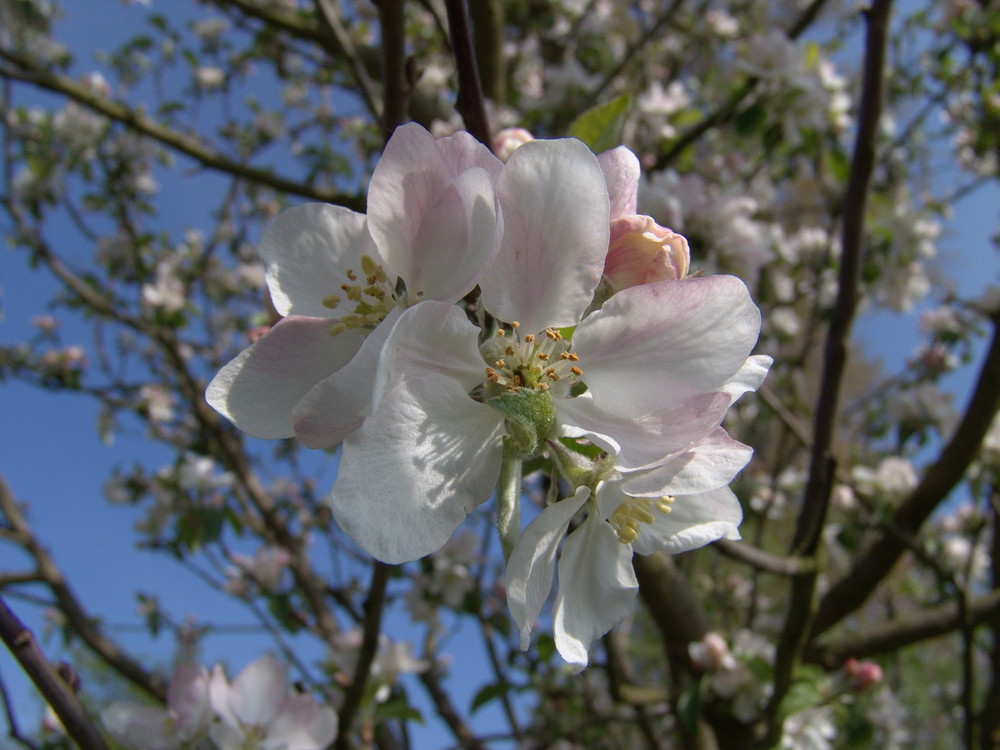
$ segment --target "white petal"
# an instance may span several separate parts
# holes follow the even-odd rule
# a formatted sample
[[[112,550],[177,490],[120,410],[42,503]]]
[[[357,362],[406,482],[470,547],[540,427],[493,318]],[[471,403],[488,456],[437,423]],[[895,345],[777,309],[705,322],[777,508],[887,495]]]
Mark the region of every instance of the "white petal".
[[[475,287],[487,263],[494,257],[502,234],[497,232],[500,210],[493,183],[486,171],[477,168],[465,171],[446,187],[421,217],[412,240],[408,267],[404,276],[409,292],[423,291],[423,298],[451,303],[459,300]]]
[[[292,412],[292,423],[295,435],[307,448],[329,448],[338,444],[361,425],[372,409],[375,389],[375,377],[379,361],[385,342],[403,312],[400,308],[394,308],[378,326],[366,336],[358,352],[347,364],[320,381],[297,402]]]
[[[259,340],[222,368],[209,385],[206,392],[207,402],[243,431],[255,437],[269,439],[293,436],[292,410],[301,398],[317,383],[348,363],[361,347],[363,338],[352,330],[333,336],[329,336],[330,321],[320,318],[290,317],[279,322]]]
[[[216,664],[212,669],[209,686],[209,695],[211,708],[223,724],[234,728],[239,726],[239,719],[234,713],[230,701],[230,686],[221,665]]]
[[[456,379],[467,392],[484,381],[485,362],[479,354],[478,337],[481,329],[469,322],[463,311],[455,305],[431,301],[414,306],[403,313],[385,344],[379,364],[375,397],[377,403],[381,388],[397,373],[434,373]]]
[[[773,362],[771,357],[763,355],[750,356],[742,368],[720,388],[721,391],[727,393],[734,404],[746,392],[757,390],[763,382]]]
[[[572,498],[565,499],[546,508],[524,530],[515,545],[507,563],[506,580],[507,603],[513,617],[519,628],[521,649],[527,649],[530,641],[530,633],[551,590],[555,569],[555,561],[558,548],[568,529],[570,521],[590,495],[589,487],[579,487]]]
[[[633,472],[624,476],[622,487],[625,492],[633,496],[691,495],[716,489],[729,484],[740,470],[744,468],[752,456],[753,451],[750,447],[730,438],[724,429],[718,428],[707,437],[689,450],[675,456],[652,470]]]
[[[290,697],[282,707],[280,715],[268,726],[267,736],[263,746],[265,750],[325,750],[336,736],[338,724],[337,715],[331,708],[319,705],[311,695],[299,694]]]
[[[477,166],[455,173],[455,168],[482,161],[495,171],[495,165],[478,155],[462,140],[442,145],[418,124],[410,123],[396,129],[374,171],[368,194],[369,229],[389,269],[404,279],[411,294],[423,289],[426,298],[456,301],[474,287],[483,268],[492,257],[498,245],[498,202],[489,172]]]
[[[242,726],[267,725],[276,717],[284,700],[286,689],[284,665],[269,655],[265,655],[252,662],[234,679],[229,692],[229,705]]]
[[[181,747],[181,740],[172,732],[167,711],[162,708],[119,702],[113,702],[101,712],[101,720],[105,728],[114,740],[124,746],[133,750],[175,750]]]
[[[472,400],[457,380],[433,374],[422,377],[402,375],[387,388],[374,412],[357,431],[345,439],[339,472],[330,500],[335,520],[368,553],[384,562],[397,563],[416,559],[435,551],[444,544],[467,513],[489,498],[499,475],[503,416],[489,407]]]
[[[609,207],[606,182],[596,158],[581,142],[572,139],[530,141],[518,148],[505,166],[497,185],[503,214],[504,232],[500,250],[480,283],[485,307],[498,319],[508,322],[519,321],[525,332],[536,333],[549,326],[561,327],[575,325],[591,301],[602,273],[609,242]]]
[[[360,270],[360,259],[365,253],[377,259],[378,253],[366,226],[366,216],[342,207],[318,203],[312,203],[285,210],[265,232],[257,249],[266,267],[266,279],[275,308],[282,316],[295,315],[332,318],[335,312],[321,304],[324,297],[339,292],[347,269]]]
[[[626,146],[620,146],[598,155],[598,159],[606,180],[610,201],[610,219],[613,220],[620,217],[637,213],[637,192],[641,171],[638,159]]]
[[[596,407],[590,393],[574,398],[555,401],[563,434],[570,437],[586,437],[616,456],[616,467],[626,470],[649,466],[663,461],[667,456],[687,450],[713,431],[721,422],[729,405],[727,394],[713,393],[695,397],[678,406],[634,417],[611,414]]]
[[[759,335],[760,316],[744,283],[731,275],[679,280],[633,286],[612,296],[601,309],[586,318],[574,332],[573,347],[580,359],[584,380],[593,393],[595,404],[606,411],[628,415],[645,414],[676,405],[696,395],[716,391],[741,370]]]
[[[207,670],[201,665],[181,664],[177,665],[169,683],[167,703],[177,720],[177,736],[183,740],[189,740],[206,728],[210,719],[209,678]]]
[[[445,163],[455,176],[471,168],[478,167],[486,170],[493,181],[497,180],[503,168],[503,162],[498,158],[486,147],[466,131],[458,131],[452,135],[436,140],[436,145]]]
[[[561,656],[579,670],[587,666],[589,648],[594,641],[631,613],[638,586],[631,563],[632,551],[630,546],[619,541],[617,535],[609,524],[591,516],[567,538],[559,563],[559,579],[557,596],[554,607],[554,631],[556,646]]]
[[[657,514],[654,523],[641,528],[637,539],[632,545],[636,552],[646,555],[658,551],[674,554],[698,548],[722,538],[740,539],[738,527],[742,520],[742,510],[737,498],[727,486],[703,493],[676,497],[669,514]]]

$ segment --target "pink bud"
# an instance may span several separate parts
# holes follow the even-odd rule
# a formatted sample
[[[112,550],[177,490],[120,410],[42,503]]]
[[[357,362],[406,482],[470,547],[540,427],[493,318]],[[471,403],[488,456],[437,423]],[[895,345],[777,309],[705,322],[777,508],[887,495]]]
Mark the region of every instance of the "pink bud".
[[[633,286],[667,280],[678,280],[686,276],[690,262],[688,243],[684,237],[658,224],[650,216],[628,215],[611,221],[609,251],[605,263],[604,278],[614,292]]]
[[[852,689],[857,692],[862,692],[879,683],[883,680],[883,673],[881,668],[878,664],[868,661],[859,661],[852,657],[845,662],[844,671],[850,680]]]
[[[493,150],[498,158],[505,162],[507,161],[514,150],[525,143],[534,139],[533,135],[525,129],[521,128],[507,128],[498,132],[493,139]]]

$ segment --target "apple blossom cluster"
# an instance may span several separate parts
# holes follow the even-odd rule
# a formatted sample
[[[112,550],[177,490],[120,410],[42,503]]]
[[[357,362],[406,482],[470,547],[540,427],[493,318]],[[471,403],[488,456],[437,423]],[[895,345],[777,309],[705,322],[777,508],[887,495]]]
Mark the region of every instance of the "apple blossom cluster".
[[[285,666],[271,656],[264,656],[251,663],[230,684],[219,664],[210,672],[203,666],[178,664],[170,681],[165,708],[115,701],[102,711],[101,719],[110,736],[123,746],[135,750],[175,750],[181,748],[215,747],[221,750],[324,750],[337,735],[338,719],[334,710],[317,702],[310,694],[287,690]]]
[[[391,564],[415,560],[441,549],[468,513],[488,500],[496,488],[498,523],[507,561],[506,595],[525,648],[559,570],[559,586],[552,612],[557,648],[566,661],[582,669],[591,643],[629,613],[638,587],[631,565],[632,553],[682,552],[722,538],[737,538],[742,508],[727,485],[750,459],[751,449],[731,439],[720,425],[730,405],[765,378],[771,359],[750,355],[760,332],[760,316],[744,283],[733,276],[690,277],[687,240],[637,212],[639,160],[624,146],[596,155],[576,139],[536,140],[522,134],[505,163],[464,131],[437,140],[417,124],[398,127],[371,176],[367,216],[332,205],[309,204],[288,210],[265,233],[259,247],[272,300],[282,319],[220,371],[207,389],[208,403],[248,434],[262,438],[296,437],[309,448],[342,448],[339,472],[328,503],[339,526],[373,557]],[[523,461],[548,460],[562,491],[521,531],[519,509]]]

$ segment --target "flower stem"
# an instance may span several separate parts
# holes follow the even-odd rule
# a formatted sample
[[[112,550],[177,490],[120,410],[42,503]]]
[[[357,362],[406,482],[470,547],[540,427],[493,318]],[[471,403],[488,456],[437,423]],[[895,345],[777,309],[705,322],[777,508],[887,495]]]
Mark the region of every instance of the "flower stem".
[[[502,463],[497,489],[498,514],[497,525],[505,560],[509,559],[511,553],[520,533],[520,506],[522,459],[505,457]]]

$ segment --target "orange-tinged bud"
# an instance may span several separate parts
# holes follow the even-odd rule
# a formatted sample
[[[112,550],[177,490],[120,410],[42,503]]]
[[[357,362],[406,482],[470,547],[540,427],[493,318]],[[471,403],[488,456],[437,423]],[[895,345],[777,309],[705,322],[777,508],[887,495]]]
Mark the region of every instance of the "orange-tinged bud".
[[[681,235],[659,225],[650,216],[626,215],[612,221],[610,229],[610,243],[604,269],[604,279],[614,292],[633,286],[667,280],[679,280],[686,276],[689,268],[690,256],[687,240]]]

